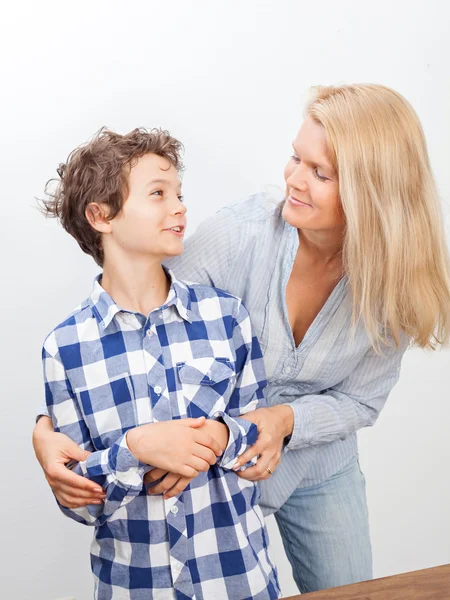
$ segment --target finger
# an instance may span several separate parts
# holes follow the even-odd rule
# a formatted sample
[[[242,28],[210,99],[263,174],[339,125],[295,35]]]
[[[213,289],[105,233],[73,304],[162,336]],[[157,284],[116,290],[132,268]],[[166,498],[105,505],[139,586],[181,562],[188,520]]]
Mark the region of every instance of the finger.
[[[164,498],[167,499],[178,495],[183,491],[185,490],[192,480],[192,478],[183,477],[178,480],[178,481],[168,492],[164,494]]]
[[[74,460],[78,462],[84,462],[91,453],[88,451],[84,450],[69,438],[66,443],[66,448],[65,446],[64,452],[69,458]]]
[[[195,469],[196,471],[201,472],[206,472],[210,469],[210,464],[205,460],[194,455],[192,455],[187,459],[186,464]]]
[[[217,461],[217,457],[215,453],[209,448],[200,444],[196,444],[193,451],[194,455],[204,460],[209,463],[210,466],[214,465]]]
[[[197,443],[202,445],[210,449],[218,456],[222,455],[222,451],[218,442],[210,435],[204,432],[196,432],[196,436],[194,438]]]
[[[147,484],[154,483],[152,482],[156,481],[167,474],[167,470],[160,468],[155,468],[151,471],[146,473],[144,477],[144,483]]]
[[[74,509],[84,507],[88,505],[93,505],[91,504],[98,505],[103,504],[103,500],[95,499],[91,501],[76,496],[63,494],[55,494],[60,504],[64,507]]]
[[[247,468],[243,471],[238,472],[237,474],[240,478],[245,479],[251,481],[258,481],[266,479],[269,477],[269,473],[266,471],[262,473],[256,466],[254,467]]]
[[[244,470],[239,472],[238,475],[247,480],[254,481],[264,480],[270,477],[276,469],[279,463],[280,458],[271,454],[269,456],[267,453],[261,455],[256,465],[252,467],[249,467]],[[269,465],[271,472],[268,471]]]
[[[148,490],[148,494],[152,495],[156,494],[160,494],[165,492],[172,488],[180,478],[179,474],[170,473],[165,476],[163,480]]]
[[[59,485],[57,493],[59,494],[63,494],[67,497],[75,497],[83,499],[87,501],[90,500],[100,500],[105,498],[106,494],[104,490],[100,493],[93,494],[91,491],[83,490],[78,490],[74,491],[72,487],[65,485]]]
[[[196,418],[190,418],[182,419],[178,422],[184,426],[194,428],[198,428],[204,425],[206,418],[203,416]]]
[[[58,464],[50,466],[46,471],[46,475],[50,485],[52,488],[61,484],[66,484],[75,489],[89,490],[95,493],[95,492],[102,493],[103,489],[99,485],[80,475],[74,473],[64,465]]]
[[[237,470],[243,465],[252,460],[263,452],[263,444],[257,442],[247,450],[241,455],[232,470]]]
[[[184,477],[187,477],[192,479],[198,476],[199,472],[197,470],[187,464],[182,466],[179,470],[179,474]]]

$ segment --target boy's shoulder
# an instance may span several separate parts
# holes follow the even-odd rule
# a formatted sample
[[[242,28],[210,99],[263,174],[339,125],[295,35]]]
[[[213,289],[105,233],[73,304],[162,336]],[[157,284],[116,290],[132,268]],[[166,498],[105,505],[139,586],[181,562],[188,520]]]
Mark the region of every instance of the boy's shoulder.
[[[56,355],[58,349],[61,345],[66,346],[77,343],[81,341],[80,336],[83,330],[82,325],[93,318],[92,310],[88,298],[81,303],[47,334],[44,340],[43,345],[44,350],[52,355]]]
[[[220,297],[229,298],[240,303],[241,299],[240,298],[220,288],[208,285],[190,281],[186,280],[182,280],[182,282],[191,292],[191,294],[194,293],[196,297],[203,299],[203,298]]]
[[[197,312],[202,319],[206,321],[224,317],[236,317],[247,310],[244,305],[242,299],[220,288],[189,281],[182,281],[188,290],[192,308]]]

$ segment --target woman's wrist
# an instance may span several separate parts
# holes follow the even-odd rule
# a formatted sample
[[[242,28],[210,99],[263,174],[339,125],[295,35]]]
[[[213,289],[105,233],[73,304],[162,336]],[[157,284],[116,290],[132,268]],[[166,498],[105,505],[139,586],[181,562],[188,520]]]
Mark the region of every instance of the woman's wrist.
[[[40,417],[39,415],[37,422],[35,426],[35,431],[39,434],[43,434],[51,432],[54,432],[54,429],[53,424],[51,418],[45,415],[41,415]]]
[[[289,404],[280,404],[275,406],[271,407],[271,410],[277,413],[281,419],[282,423],[282,428],[283,438],[291,437],[294,427],[294,412],[292,408]]]

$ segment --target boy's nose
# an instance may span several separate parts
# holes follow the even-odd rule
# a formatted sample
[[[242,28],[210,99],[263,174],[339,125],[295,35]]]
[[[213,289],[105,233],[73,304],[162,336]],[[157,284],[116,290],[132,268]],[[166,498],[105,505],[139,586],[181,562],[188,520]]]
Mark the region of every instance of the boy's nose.
[[[187,208],[185,204],[178,198],[177,197],[176,202],[174,208],[173,214],[179,214],[183,215],[187,212]]]

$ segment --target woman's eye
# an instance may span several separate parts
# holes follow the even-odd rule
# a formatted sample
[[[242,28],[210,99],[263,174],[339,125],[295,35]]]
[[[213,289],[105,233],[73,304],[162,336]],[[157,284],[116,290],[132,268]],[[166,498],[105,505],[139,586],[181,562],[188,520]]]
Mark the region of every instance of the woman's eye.
[[[178,198],[180,202],[184,202],[184,197],[183,195],[179,195]]]
[[[298,164],[300,163],[300,158],[296,155],[292,155],[291,157],[291,161],[292,160]]]
[[[314,173],[317,178],[321,181],[324,182],[328,180],[328,178],[322,175],[318,172],[317,168],[314,168]]]

